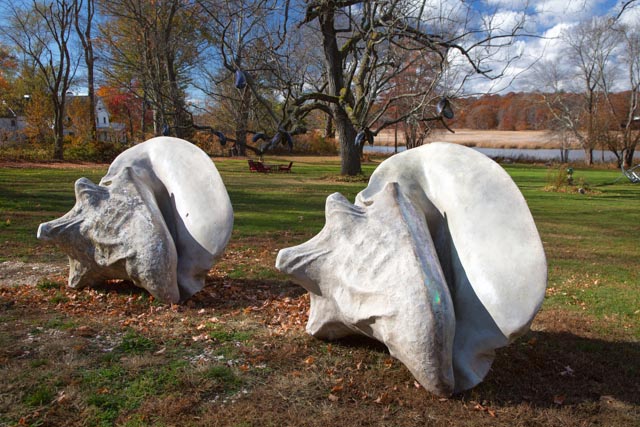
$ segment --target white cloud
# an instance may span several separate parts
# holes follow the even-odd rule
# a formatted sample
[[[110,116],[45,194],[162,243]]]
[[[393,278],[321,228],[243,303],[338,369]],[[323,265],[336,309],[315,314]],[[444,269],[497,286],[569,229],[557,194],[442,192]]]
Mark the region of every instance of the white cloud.
[[[477,53],[490,56],[483,65],[496,71],[504,69],[504,65],[511,60],[510,66],[505,70],[502,78],[490,80],[477,75],[470,74],[471,68],[465,58],[455,52],[450,53],[452,81],[460,82],[466,75],[465,93],[480,93],[518,91],[538,89],[542,83],[534,72],[529,72],[538,61],[547,61],[562,64],[564,47],[560,36],[581,21],[595,16],[614,15],[621,7],[614,4],[622,0],[483,0],[483,7],[475,10],[484,20],[484,24],[479,27],[485,29],[492,28],[495,34],[508,34],[526,12],[528,22],[525,28],[526,33],[538,36],[519,38],[515,44],[501,50],[483,51]],[[627,10],[620,20],[627,23],[640,22],[640,3],[637,7]],[[450,11],[455,10],[455,5],[461,5],[460,0],[446,0],[442,2],[426,0],[430,6],[436,8],[445,6]],[[449,90],[453,89],[450,84]]]
[[[527,46],[526,50],[529,57],[533,60],[541,59],[550,60],[561,60],[564,47],[561,37],[563,33],[570,30],[575,24],[569,23],[559,23],[542,33],[540,38],[534,38],[526,40]]]
[[[497,7],[502,9],[503,8],[515,10],[522,10],[528,6],[530,2],[529,0],[486,0],[487,5],[491,7]]]
[[[601,0],[545,0],[534,2],[534,8],[536,15],[537,21],[541,24],[544,29],[564,22],[575,22],[594,16],[597,6],[604,2]]]
[[[523,13],[510,10],[501,10],[490,16],[485,16],[484,29],[492,31],[495,34],[510,34],[516,26],[521,25],[524,18]]]

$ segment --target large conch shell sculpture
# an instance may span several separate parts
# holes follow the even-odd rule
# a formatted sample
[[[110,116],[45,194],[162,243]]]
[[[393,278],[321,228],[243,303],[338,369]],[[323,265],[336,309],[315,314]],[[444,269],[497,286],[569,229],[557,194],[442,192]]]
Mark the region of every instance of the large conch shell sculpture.
[[[202,150],[187,141],[169,137],[158,137],[137,145],[125,151],[116,158],[98,186],[84,177],[75,182],[76,203],[72,210],[60,218],[40,225],[37,234],[38,238],[51,241],[68,254],[70,262],[69,286],[76,288],[94,285],[106,279],[130,279],[138,286],[144,288],[161,301],[175,303],[185,300],[203,288],[206,275],[214,263],[222,254],[231,235],[233,224],[233,210],[224,184],[213,162]]]
[[[382,163],[371,176],[368,187],[358,194],[353,205],[337,192],[326,200],[326,224],[319,234],[301,245],[281,250],[276,261],[276,268],[292,276],[294,280],[310,292],[311,302],[307,331],[318,338],[335,339],[351,334],[361,334],[383,342],[393,356],[400,360],[427,390],[442,396],[474,387],[485,377],[494,359],[494,350],[507,344],[527,331],[544,298],[547,275],[546,259],[538,232],[524,198],[510,177],[498,164],[474,150],[454,144],[433,143],[394,156]]]

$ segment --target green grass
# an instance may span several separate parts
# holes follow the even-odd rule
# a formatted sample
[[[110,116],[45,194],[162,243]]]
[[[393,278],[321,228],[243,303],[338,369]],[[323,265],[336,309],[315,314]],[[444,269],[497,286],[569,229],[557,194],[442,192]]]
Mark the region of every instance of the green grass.
[[[125,334],[122,341],[115,349],[116,352],[120,352],[126,354],[141,354],[153,351],[156,349],[156,344],[150,339],[133,330],[129,329]]]
[[[615,323],[629,325],[635,336],[640,339],[640,320],[637,312],[640,307],[640,200],[640,186],[631,184],[625,179],[619,179],[621,175],[618,170],[586,169],[575,169],[574,178],[588,183],[592,193],[542,191],[548,182],[549,173],[547,168],[525,166],[511,166],[506,168],[521,189],[529,205],[544,243],[549,265],[549,278],[548,287],[558,289],[546,301],[546,307],[565,307],[601,317],[611,317]]]
[[[97,183],[107,169],[101,167],[62,169],[47,167],[42,168],[0,168],[0,242],[2,246],[0,250],[0,261],[13,260],[29,260],[36,256],[43,260],[60,259],[60,255],[50,252],[43,253],[37,242],[36,234],[39,223],[49,221],[62,215],[72,208],[75,202],[74,193],[74,180],[84,176]]]
[[[574,177],[575,182],[587,183],[592,192],[586,193],[545,191],[545,186],[556,179],[559,169],[525,165],[510,165],[505,168],[521,189],[529,205],[544,243],[549,263],[549,286],[561,291],[551,296],[547,303],[551,306],[574,306],[582,310],[580,304],[571,304],[576,298],[585,303],[588,312],[600,316],[611,314],[619,317],[622,322],[632,322],[635,333],[640,334],[636,311],[640,304],[638,291],[640,254],[638,239],[640,219],[640,186],[630,184],[615,170],[575,168]],[[329,193],[340,192],[351,200],[367,184],[362,180],[349,181],[339,179],[339,165],[337,161],[312,159],[294,162],[293,174],[251,174],[244,160],[226,160],[216,162],[233,204],[235,216],[233,239],[274,239],[278,241],[303,241],[318,232],[324,224],[324,202]],[[97,182],[105,172],[104,168],[53,169],[45,166],[41,168],[0,168],[0,220],[3,244],[0,248],[0,261],[21,259],[27,261],[65,259],[59,250],[38,242],[34,236],[39,223],[58,217],[68,211],[74,204],[73,182],[84,175]],[[231,278],[240,279],[250,274],[256,279],[273,279],[278,277],[274,269],[238,264],[228,273]],[[364,173],[368,176],[376,168],[375,163],[364,165]],[[42,287],[55,287],[55,283],[42,283]],[[52,298],[65,302],[62,294]]]
[[[55,395],[55,391],[48,385],[44,384],[38,386],[27,394],[24,399],[24,403],[29,406],[36,407],[49,403],[53,399]]]
[[[86,402],[89,408],[88,424],[98,426],[109,426],[113,424],[121,413],[135,410],[150,396],[159,396],[170,393],[178,386],[182,384],[186,365],[184,362],[173,362],[166,366],[152,366],[138,370],[125,368],[121,365],[110,365],[91,370],[85,373],[82,378],[82,385],[87,395]]]
[[[0,292],[0,362],[8,367],[0,371],[0,394],[18,397],[0,407],[0,424],[14,425],[23,417],[33,425],[72,414],[74,425],[100,426],[189,425],[284,425],[300,416],[310,425],[335,425],[335,420],[354,416],[354,425],[422,425],[437,416],[436,425],[589,425],[613,417],[610,425],[632,425],[639,408],[637,398],[629,398],[639,366],[628,361],[637,358],[640,335],[640,186],[621,179],[617,170],[575,168],[574,179],[589,188],[588,193],[545,191],[558,172],[542,166],[510,165],[505,167],[525,196],[543,241],[549,266],[549,291],[536,325],[543,326],[500,352],[488,379],[463,397],[442,401],[415,387],[411,375],[383,349],[361,341],[328,343],[307,337],[301,329],[271,336],[274,314],[260,308],[266,300],[297,299],[293,286],[272,266],[277,249],[305,241],[324,227],[324,206],[327,195],[338,191],[351,200],[367,185],[363,180],[340,180],[338,161],[309,158],[295,161],[292,174],[250,174],[245,160],[216,161],[234,206],[235,222],[231,243],[208,283],[209,293],[184,306],[169,308],[132,289],[71,292],[61,281],[44,278],[33,289],[45,302],[25,296],[9,302]],[[74,204],[73,182],[84,175],[97,183],[106,168],[38,168],[0,168],[0,261],[66,261],[59,250],[35,240],[37,225],[66,213]],[[499,410],[497,419],[475,409],[476,403]],[[383,394],[401,396],[388,405],[373,402]],[[553,404],[555,395],[567,395],[564,407]],[[601,404],[601,396],[619,399],[609,406]],[[563,378],[564,366],[571,366],[576,375]],[[366,164],[364,173],[369,176],[377,164]],[[341,399],[335,402],[326,399],[330,392]],[[56,401],[63,391],[70,401]]]

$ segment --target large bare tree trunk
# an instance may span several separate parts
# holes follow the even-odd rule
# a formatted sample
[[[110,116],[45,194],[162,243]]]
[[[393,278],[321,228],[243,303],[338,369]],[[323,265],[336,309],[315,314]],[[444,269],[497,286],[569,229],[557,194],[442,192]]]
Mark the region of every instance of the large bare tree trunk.
[[[334,9],[328,8],[319,18],[322,34],[324,55],[329,93],[336,97],[347,97],[349,92],[345,85],[343,73],[343,60],[341,52],[338,46],[337,35],[334,23],[335,23]],[[331,103],[331,109],[339,139],[341,162],[341,174],[353,176],[361,173],[361,165],[360,150],[355,145],[356,130],[347,113],[339,103]]]
[[[360,149],[355,145],[356,131],[353,125],[347,116],[346,112],[339,105],[334,105],[333,107],[336,126],[338,134],[340,146],[341,168],[341,174],[352,176],[362,173],[361,166]]]
[[[236,125],[235,134],[237,154],[240,156],[246,156],[246,148],[247,134],[249,119],[251,95],[251,91],[246,88],[242,92],[239,107],[236,116]]]

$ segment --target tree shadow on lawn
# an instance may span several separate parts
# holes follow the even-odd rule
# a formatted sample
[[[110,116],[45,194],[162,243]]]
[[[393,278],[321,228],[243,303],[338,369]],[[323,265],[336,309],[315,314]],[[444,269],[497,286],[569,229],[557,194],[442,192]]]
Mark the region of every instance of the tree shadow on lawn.
[[[514,403],[527,402],[538,407],[555,407],[579,404],[585,402],[605,402],[622,401],[632,405],[640,405],[640,345],[634,342],[614,341],[581,337],[568,332],[532,331],[509,346],[498,350],[493,366],[484,381],[474,389],[464,394],[504,403]]]
[[[531,331],[510,345],[496,351],[496,358],[491,370],[483,382],[473,389],[455,397],[462,399],[487,400],[507,406],[526,402],[531,406],[543,408],[565,407],[590,402],[602,403],[625,402],[631,405],[640,406],[640,344],[635,342],[615,341],[583,337],[567,331],[547,331]],[[239,309],[258,305],[270,299],[298,298],[307,292],[290,281],[268,280],[230,280],[225,278],[208,283],[207,287],[193,298],[194,307],[209,307]],[[335,341],[335,345],[364,349],[368,351],[389,353],[384,345],[374,340],[361,336],[352,336]]]
[[[503,406],[524,403],[540,408],[555,408],[591,402],[611,404],[622,402],[636,406],[640,406],[640,345],[632,342],[615,342],[581,337],[568,332],[536,332],[532,331],[509,346],[497,350],[495,360],[487,377],[477,387],[452,397],[461,400],[488,401]],[[338,340],[334,344],[356,348],[365,348],[369,351],[389,353],[384,345],[372,339],[359,336],[353,336]]]
[[[557,332],[546,330],[542,331],[531,331],[510,345],[496,351],[496,358],[488,375],[477,387],[453,397],[460,400],[487,401],[494,405],[507,406],[525,403],[533,407],[544,408],[568,407],[590,402],[615,405],[619,401],[634,406],[640,406],[640,343],[615,341],[582,337],[566,331]],[[189,309],[213,308],[223,311],[231,311],[262,306],[266,301],[296,299],[305,294],[305,290],[289,281],[218,278],[208,277],[206,287],[184,304]],[[379,353],[388,353],[386,347],[377,341],[360,336],[351,336],[334,342],[335,346],[351,347]],[[106,283],[97,289],[129,294],[146,293],[129,282]]]

